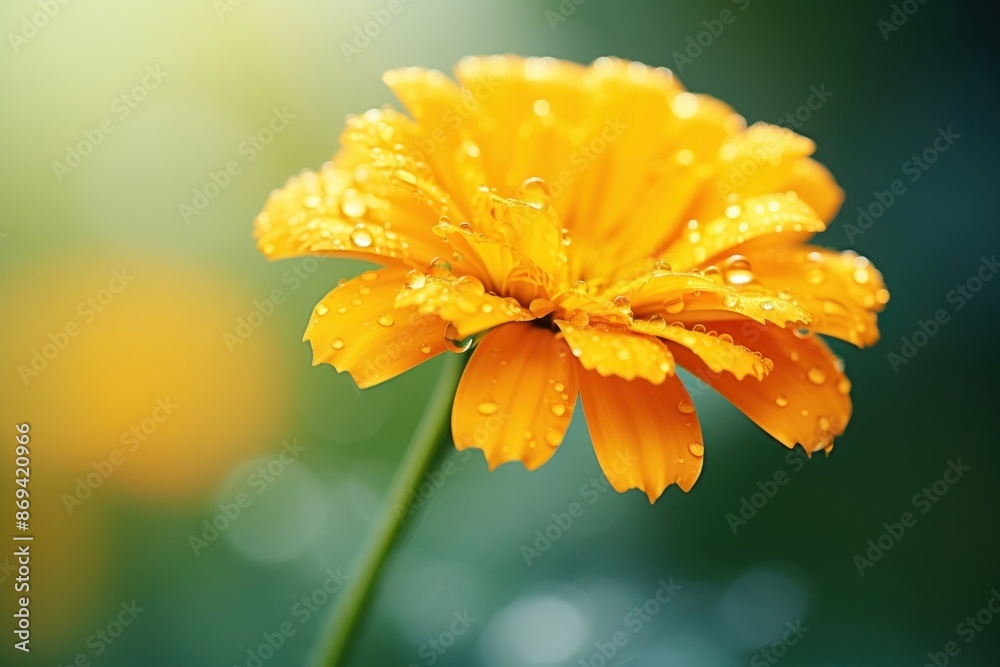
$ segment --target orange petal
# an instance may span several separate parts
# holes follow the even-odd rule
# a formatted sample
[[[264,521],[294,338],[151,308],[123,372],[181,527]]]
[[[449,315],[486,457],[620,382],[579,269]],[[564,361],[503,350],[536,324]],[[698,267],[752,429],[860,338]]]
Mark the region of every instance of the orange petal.
[[[701,471],[704,451],[701,429],[691,399],[678,377],[669,377],[661,384],[655,385],[643,380],[629,381],[615,376],[605,377],[593,371],[579,370],[578,374],[585,415],[599,463],[612,486],[620,492],[637,487],[647,494],[651,502],[655,501],[669,484],[676,483],[686,492],[692,488]]]
[[[419,128],[419,140],[414,147],[413,156],[432,166],[436,179],[455,200],[464,215],[455,210],[453,217],[469,218],[480,205],[477,189],[488,181],[482,167],[480,146],[475,142],[462,118],[469,113],[466,105],[475,103],[470,93],[461,89],[455,82],[439,71],[416,67],[389,70],[382,78],[415,118]]]
[[[745,347],[734,343],[731,336],[724,334],[720,336],[713,331],[711,335],[703,330],[690,330],[683,327],[668,326],[662,318],[654,322],[636,319],[632,324],[632,330],[642,334],[655,336],[674,342],[687,348],[695,354],[715,373],[728,372],[741,380],[748,375],[760,380],[768,373],[768,363],[757,354]]]
[[[631,306],[636,316],[646,318],[657,316],[691,325],[723,319],[749,318],[762,323],[770,322],[783,326],[789,323],[808,323],[811,315],[803,308],[759,286],[744,288],[725,285],[699,272],[687,273],[654,270],[648,277],[617,285],[607,293],[616,290],[630,299]]]
[[[423,276],[416,285],[411,284],[397,293],[395,307],[413,307],[421,315],[435,315],[445,321],[452,323],[463,338],[507,322],[521,322],[534,319],[533,315],[512,299],[486,293],[483,283],[475,277],[469,275],[458,277],[451,276],[443,277]]]
[[[790,330],[748,322],[738,323],[715,323],[719,331],[730,334],[739,342],[758,351],[773,362],[773,367],[762,381],[738,380],[728,373],[714,373],[690,351],[673,344],[671,349],[679,364],[715,389],[775,438],[791,449],[798,442],[809,452],[828,447],[834,437],[844,431],[851,415],[850,383],[839,368],[839,362],[820,338],[814,335],[801,338]]]
[[[825,230],[825,225],[812,209],[793,193],[777,195],[768,195],[750,198],[727,208],[725,215],[708,222],[694,221],[688,225],[688,231],[670,245],[663,253],[663,258],[676,270],[685,271],[711,262],[736,246],[765,235],[783,235],[785,239],[804,240],[814,233]]]
[[[844,192],[826,167],[811,158],[805,158],[796,162],[792,174],[787,182],[783,185],[783,190],[796,192],[803,201],[813,208],[822,220],[830,222],[834,218],[844,200]]]
[[[889,297],[881,275],[867,259],[851,251],[837,252],[813,246],[774,247],[752,253],[751,263],[757,280],[772,289],[787,292],[792,300],[810,312],[812,316],[808,326],[811,330],[845,340],[861,347],[874,344],[879,338],[876,313],[881,312]]]
[[[396,294],[402,286],[406,269],[388,268],[376,271],[369,271],[334,288],[315,308],[303,338],[312,344],[313,364],[330,363],[340,372],[349,372],[359,387],[364,388],[383,382],[444,351],[445,322],[434,315],[421,315],[416,307],[397,308],[395,304]]]
[[[615,375],[628,380],[642,378],[658,385],[675,370],[673,360],[667,347],[654,337],[634,333],[627,329],[613,328],[600,324],[592,326],[577,326],[563,320],[555,320],[570,348],[585,369],[592,370],[603,376]]]
[[[564,342],[558,340],[552,331],[535,326],[506,324],[489,332],[476,348],[460,381],[452,413],[452,430],[455,444],[459,450],[474,447],[484,450],[490,470],[509,461],[521,460],[528,470],[534,470],[547,461],[561,442],[571,420],[578,392],[575,366]]]

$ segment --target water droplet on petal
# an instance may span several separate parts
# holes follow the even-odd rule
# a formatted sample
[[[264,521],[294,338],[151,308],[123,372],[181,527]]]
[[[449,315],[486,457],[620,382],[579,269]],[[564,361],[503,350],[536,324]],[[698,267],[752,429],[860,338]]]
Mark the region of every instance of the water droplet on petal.
[[[426,277],[424,273],[415,269],[410,271],[405,275],[404,282],[407,288],[414,289],[418,289],[423,288],[426,282]]]
[[[667,313],[672,314],[677,314],[684,310],[685,304],[683,297],[679,296],[664,301],[662,305]]]
[[[419,350],[420,348],[421,353],[425,354],[429,354],[430,353],[432,349],[430,345],[425,343],[426,344],[421,344]]]
[[[391,314],[385,313],[378,316],[377,321],[379,325],[386,327],[390,327],[394,324],[394,320]]]
[[[444,343],[447,349],[454,353],[463,353],[469,350],[472,345],[474,336],[469,336],[463,339],[454,324],[449,322],[445,327],[444,336]]]
[[[724,262],[725,278],[728,283],[734,285],[744,285],[751,282],[754,278],[749,260],[745,256],[739,255],[732,255]]]
[[[776,405],[780,407],[786,407],[789,405],[789,401],[788,397],[780,393],[775,399]]]
[[[331,340],[331,347],[336,350],[342,349],[345,345],[344,339],[339,338],[335,338]]]
[[[357,246],[361,248],[366,248],[372,245],[373,240],[371,235],[366,229],[361,228],[359,229],[355,229],[350,235],[351,241]]]
[[[723,297],[722,302],[725,307],[730,309],[735,308],[739,305],[740,299],[737,295],[733,294],[727,294]]]
[[[825,374],[822,370],[817,367],[812,367],[807,374],[809,381],[817,385],[821,385],[825,382],[826,378]]]
[[[821,431],[830,431],[831,424],[828,418],[821,416],[817,420],[817,424]]]
[[[838,382],[837,389],[841,394],[846,395],[850,392],[852,385],[849,379],[845,378],[841,378]]]
[[[459,277],[455,284],[456,288],[457,289],[473,296],[481,296],[485,294],[485,286],[477,277],[469,275]]]
[[[699,458],[704,456],[704,447],[702,443],[692,442],[688,444],[688,449],[692,455]]]
[[[661,315],[655,314],[649,318],[648,322],[651,327],[655,330],[664,330],[666,327],[666,321]]]
[[[589,314],[585,311],[581,310],[577,310],[570,319],[570,322],[575,326],[582,327],[588,325],[590,320]]]
[[[691,414],[695,412],[695,408],[693,404],[689,401],[685,400],[678,401],[677,407],[678,411],[683,414]]]
[[[499,410],[499,404],[492,402],[483,402],[478,405],[477,410],[481,415],[487,416],[496,414]]]
[[[561,442],[564,436],[564,431],[561,430],[555,427],[550,427],[546,432],[545,439],[547,444],[552,447],[557,447]]]
[[[428,269],[428,274],[433,277],[446,277],[451,274],[452,266],[447,260],[441,257],[435,257],[430,263]]]
[[[316,309],[316,313],[318,316],[322,316],[326,315],[329,311],[327,305],[320,304]]]
[[[541,209],[548,208],[551,204],[552,198],[552,194],[550,189],[546,182],[540,178],[534,177],[526,180],[521,185],[518,198],[528,204],[536,208]]]

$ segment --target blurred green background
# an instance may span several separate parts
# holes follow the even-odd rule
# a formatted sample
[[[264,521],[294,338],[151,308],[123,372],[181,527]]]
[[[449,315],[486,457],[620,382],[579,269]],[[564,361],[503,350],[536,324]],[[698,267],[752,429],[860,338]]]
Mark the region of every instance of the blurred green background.
[[[357,275],[364,264],[338,260],[267,263],[254,247],[250,223],[272,187],[332,156],[345,115],[394,101],[379,79],[386,68],[418,64],[447,70],[464,54],[513,52],[588,61],[609,54],[674,68],[688,89],[721,97],[749,119],[785,124],[817,86],[833,94],[800,125],[847,193],[847,203],[820,243],[865,253],[883,271],[892,295],[877,348],[862,351],[837,344],[854,384],[855,416],[832,456],[802,463],[713,393],[694,391],[709,450],[701,480],[687,496],[673,487],[652,507],[643,494],[591,491],[601,476],[580,414],[555,459],[534,474],[512,465],[489,474],[480,454],[450,454],[445,482],[433,489],[388,566],[352,663],[358,665],[670,665],[847,665],[998,664],[1000,622],[986,606],[997,589],[997,315],[1000,281],[987,282],[960,308],[947,296],[1000,250],[995,201],[997,96],[994,9],[944,1],[814,3],[785,0],[542,0],[401,0],[402,11],[348,58],[343,48],[386,2],[14,0],[0,8],[6,44],[0,48],[0,202],[0,392],[3,494],[11,498],[14,423],[31,422],[34,547],[32,653],[13,651],[11,550],[0,551],[4,617],[0,663],[17,665],[204,666],[302,665],[374,514],[436,375],[439,360],[365,393],[326,366],[313,368],[301,335],[312,306],[343,276]],[[917,520],[861,577],[855,560],[908,510]],[[527,559],[522,552],[573,502],[585,510],[539,557]],[[894,368],[889,359],[942,307],[950,317],[911,359]],[[859,235],[845,230],[898,178],[907,190]],[[905,165],[949,128],[960,136],[914,182]],[[780,470],[788,478],[743,526],[728,519]],[[226,336],[276,289],[284,298],[240,344]],[[670,579],[682,589],[655,614],[635,614]],[[223,517],[242,492],[249,501],[217,536],[204,526]],[[727,7],[737,17],[716,36],[704,31]],[[935,483],[957,461],[971,469],[953,484]],[[232,160],[240,171],[213,190],[211,178]],[[86,156],[66,153],[85,138],[95,145]],[[275,116],[277,133],[248,144]],[[912,500],[929,487],[936,502]],[[100,486],[77,489],[97,472]]]

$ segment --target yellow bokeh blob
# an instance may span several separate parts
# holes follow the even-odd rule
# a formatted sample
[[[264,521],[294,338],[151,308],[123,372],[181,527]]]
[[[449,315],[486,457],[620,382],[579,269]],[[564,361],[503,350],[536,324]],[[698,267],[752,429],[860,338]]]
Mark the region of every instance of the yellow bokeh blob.
[[[8,322],[0,352],[0,384],[12,419],[31,421],[36,432],[47,435],[34,450],[58,474],[66,476],[65,492],[79,496],[105,494],[110,489],[156,501],[198,500],[209,496],[235,463],[277,447],[283,436],[281,420],[289,399],[280,351],[274,331],[279,313],[253,318],[260,323],[240,345],[227,345],[224,335],[236,332],[238,319],[252,312],[254,299],[265,297],[268,290],[240,287],[224,271],[203,267],[184,259],[170,260],[132,252],[55,258],[10,272],[0,302],[0,321]]]

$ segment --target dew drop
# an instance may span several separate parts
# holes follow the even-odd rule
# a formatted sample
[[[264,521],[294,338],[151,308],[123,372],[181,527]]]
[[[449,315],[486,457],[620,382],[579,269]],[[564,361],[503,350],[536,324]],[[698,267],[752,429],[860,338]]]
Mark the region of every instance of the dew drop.
[[[665,300],[662,304],[666,312],[670,314],[677,314],[684,310],[685,304],[683,297],[674,297],[676,298]]]
[[[689,452],[694,456],[699,458],[704,456],[704,447],[702,443],[696,442],[691,442],[688,446]]]
[[[693,404],[689,401],[685,400],[678,401],[677,407],[678,411],[683,414],[691,414],[695,412],[695,408]]]
[[[754,278],[749,260],[745,256],[739,255],[732,255],[724,262],[725,278],[728,283],[734,285],[744,285],[752,281]]]
[[[542,317],[550,312],[554,309],[554,305],[550,300],[542,298],[536,298],[529,303],[528,310],[536,317]]]
[[[355,218],[363,216],[367,211],[367,206],[362,198],[356,196],[354,197],[346,197],[341,204],[341,210],[347,217]]]
[[[582,327],[588,325],[590,320],[589,316],[587,312],[582,310],[577,310],[570,319],[570,322],[575,326]]]
[[[456,288],[457,289],[467,294],[475,296],[481,296],[485,294],[485,286],[476,276],[467,275],[459,277],[455,284]]]
[[[331,347],[336,350],[344,349],[345,344],[344,340],[340,338],[335,338],[331,340]]]
[[[735,308],[739,305],[740,300],[738,296],[734,294],[727,294],[723,297],[722,302],[725,307],[730,309]]]
[[[779,407],[786,407],[789,405],[789,401],[788,397],[780,393],[775,399],[775,404]]]
[[[666,327],[666,321],[661,315],[655,314],[650,317],[648,321],[650,326],[655,330],[664,330]]]
[[[481,415],[487,416],[496,414],[499,410],[499,404],[492,402],[483,402],[478,405],[477,410]]]
[[[837,389],[841,394],[846,395],[850,392],[852,385],[849,379],[845,378],[841,378],[838,382]]]
[[[426,344],[421,344],[419,350],[420,348],[421,353],[426,354],[430,354],[431,350],[432,349],[430,345],[425,343]]]
[[[821,385],[825,382],[826,378],[825,374],[822,370],[817,367],[812,367],[807,374],[809,381],[817,385]]]
[[[320,304],[316,309],[316,314],[319,316],[323,316],[325,315],[330,311],[326,305]]]
[[[351,240],[357,247],[365,248],[370,247],[373,241],[371,234],[364,229],[355,229],[350,235]]]
[[[539,209],[544,209],[550,207],[552,200],[552,193],[547,183],[541,178],[534,177],[526,180],[521,185],[518,198],[532,206]]]
[[[701,333],[703,334],[707,332],[707,328],[704,324],[698,323],[693,326],[691,330],[696,333]]]
[[[444,343],[447,349],[454,353],[463,353],[469,350],[472,345],[474,336],[469,336],[463,339],[454,324],[449,322],[445,327],[444,336]]]
[[[390,327],[394,324],[394,320],[391,314],[385,313],[378,316],[377,321],[379,325],[386,327]]]
[[[414,289],[422,289],[426,283],[426,275],[420,271],[415,269],[409,271],[404,278],[404,283],[407,288]]]
[[[428,274],[433,277],[446,277],[451,274],[452,266],[447,260],[441,257],[435,257],[430,263],[428,269]]]
[[[550,410],[554,416],[559,417],[563,416],[566,411],[566,406],[561,403],[551,403]]]
[[[828,418],[821,416],[817,420],[817,424],[821,431],[830,431],[831,424]]]

